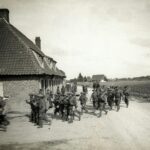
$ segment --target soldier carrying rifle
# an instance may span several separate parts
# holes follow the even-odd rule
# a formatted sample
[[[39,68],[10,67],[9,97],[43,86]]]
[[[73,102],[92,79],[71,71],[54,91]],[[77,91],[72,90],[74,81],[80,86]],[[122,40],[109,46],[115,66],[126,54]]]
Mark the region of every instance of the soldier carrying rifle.
[[[85,92],[81,92],[81,94],[79,98],[79,99],[81,106],[81,112],[82,114],[84,109],[86,113],[87,111],[88,113],[88,111],[86,107],[87,100],[86,93]]]
[[[77,102],[75,93],[71,93],[71,97],[69,99],[69,115],[71,118],[72,123],[73,122],[75,115],[79,120],[79,122],[81,118],[80,113],[77,109]]]
[[[26,103],[30,105],[31,107],[30,121],[34,123],[36,123],[36,110],[37,104],[35,96],[37,94],[31,93],[28,95],[30,96],[30,100],[26,100]]]

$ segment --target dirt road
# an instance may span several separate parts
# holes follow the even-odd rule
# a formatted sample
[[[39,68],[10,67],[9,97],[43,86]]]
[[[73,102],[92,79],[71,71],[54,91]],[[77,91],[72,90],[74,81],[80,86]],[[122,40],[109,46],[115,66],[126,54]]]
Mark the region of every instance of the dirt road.
[[[19,149],[27,150],[25,149],[40,150],[69,150],[73,149],[78,150],[136,150],[150,150],[150,103],[137,101],[135,98],[131,98],[130,105],[127,109],[122,101],[121,108],[119,112],[114,111],[109,111],[107,115],[103,114],[102,118],[98,118],[92,113],[91,104],[90,100],[88,103],[89,113],[84,114],[79,122],[77,118],[73,123],[62,122],[59,118],[53,118],[51,126],[46,125],[41,130],[28,121],[28,119],[25,115],[25,113],[21,113],[17,112],[10,115],[11,124],[8,128],[8,132],[0,132],[0,149],[12,149],[10,150],[16,149],[21,150]],[[92,93],[89,91],[89,95]]]

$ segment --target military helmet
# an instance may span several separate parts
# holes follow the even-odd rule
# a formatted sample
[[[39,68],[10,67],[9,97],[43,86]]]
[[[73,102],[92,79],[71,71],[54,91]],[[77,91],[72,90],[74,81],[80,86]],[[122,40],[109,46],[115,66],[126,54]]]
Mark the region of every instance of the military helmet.
[[[37,94],[37,97],[43,97],[45,96],[41,94]]]

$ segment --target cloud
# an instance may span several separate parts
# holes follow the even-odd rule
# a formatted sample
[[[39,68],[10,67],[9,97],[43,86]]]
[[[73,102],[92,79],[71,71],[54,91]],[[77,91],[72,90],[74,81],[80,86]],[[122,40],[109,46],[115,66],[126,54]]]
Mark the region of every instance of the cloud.
[[[130,42],[136,45],[147,48],[150,48],[150,38],[134,38],[130,40]]]

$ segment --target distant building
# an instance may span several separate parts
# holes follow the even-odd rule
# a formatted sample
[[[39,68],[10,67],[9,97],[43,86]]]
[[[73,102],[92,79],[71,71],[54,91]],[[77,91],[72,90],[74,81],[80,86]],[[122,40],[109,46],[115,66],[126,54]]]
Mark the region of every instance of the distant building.
[[[89,76],[87,76],[87,82],[91,82],[92,80],[93,79]]]
[[[100,82],[98,83],[102,82],[106,82],[107,81],[107,77],[104,75],[93,75],[92,77],[92,81],[95,82]]]
[[[16,105],[19,106],[25,99],[29,98],[28,94],[32,92],[38,93],[39,89],[43,89],[44,93],[47,89],[49,89],[55,93],[56,89],[57,86],[61,86],[64,82],[65,74],[63,71],[58,69],[56,65],[57,62],[52,58],[44,54],[41,49],[41,42],[40,37],[36,37],[35,40],[35,44],[22,33],[12,25],[9,22],[9,10],[7,9],[0,9],[0,94],[3,95],[7,95],[10,97],[10,101],[11,103],[15,103],[16,101]]]

